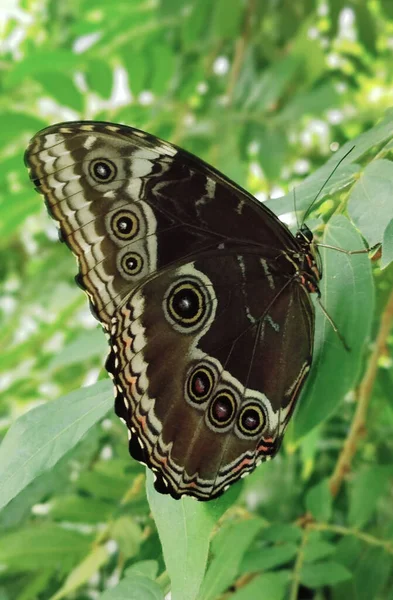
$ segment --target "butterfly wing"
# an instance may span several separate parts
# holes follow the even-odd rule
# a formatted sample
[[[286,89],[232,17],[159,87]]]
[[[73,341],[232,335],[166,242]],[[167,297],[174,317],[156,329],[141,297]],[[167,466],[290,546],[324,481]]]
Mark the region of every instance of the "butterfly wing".
[[[312,350],[313,312],[304,311],[310,299],[302,286],[287,282],[279,273],[270,273],[271,288],[266,289],[266,274],[255,253],[238,255],[223,251],[212,256],[204,255],[192,262],[157,276],[138,287],[118,311],[111,335],[112,347],[106,366],[117,383],[116,412],[126,422],[130,432],[130,451],[134,458],[147,464],[156,472],[156,488],[177,498],[186,493],[204,501],[218,496],[233,482],[253,470],[261,460],[271,458],[277,451],[300,390],[310,367]]]
[[[35,135],[25,155],[32,180],[44,196],[51,215],[60,223],[61,237],[77,256],[79,267],[78,282],[89,295],[94,313],[111,335],[112,350],[107,365],[118,391],[115,410],[126,422],[131,433],[130,450],[134,457],[150,465],[157,472],[157,488],[178,497],[185,493],[204,500],[220,495],[226,486],[254,468],[258,461],[275,454],[311,362],[314,316],[310,295],[295,275],[300,250],[295,238],[271,212],[211,167],[186,152],[141,131],[106,123],[80,122],[52,126]]]

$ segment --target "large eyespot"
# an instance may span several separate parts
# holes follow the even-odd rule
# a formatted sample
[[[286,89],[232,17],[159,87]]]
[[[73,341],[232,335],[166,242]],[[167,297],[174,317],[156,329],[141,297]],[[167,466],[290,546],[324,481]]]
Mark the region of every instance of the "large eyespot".
[[[122,240],[129,240],[135,237],[139,230],[139,225],[138,220],[136,216],[133,212],[126,210],[120,210],[111,217],[110,226],[113,233],[116,237]]]
[[[204,403],[208,398],[214,386],[214,373],[210,368],[204,365],[200,365],[195,368],[188,377],[186,384],[186,392],[187,396],[193,403],[200,404]]]
[[[164,301],[164,308],[166,313],[170,320],[175,326],[178,325],[188,331],[194,331],[204,319],[210,308],[207,301],[207,293],[205,287],[197,280],[190,279],[182,280],[171,287]]]
[[[226,428],[232,423],[236,410],[236,402],[232,391],[228,390],[222,390],[215,396],[210,404],[208,414],[210,422],[217,428],[221,429]]]
[[[241,408],[238,418],[237,423],[240,432],[247,437],[253,437],[259,435],[265,427],[266,423],[266,418],[263,410],[260,404],[253,402]]]
[[[121,266],[124,272],[129,275],[136,275],[140,273],[142,269],[143,265],[143,259],[138,253],[134,252],[126,252],[121,258]]]
[[[90,162],[89,168],[89,172],[92,178],[98,183],[108,183],[112,181],[116,177],[117,173],[117,168],[115,164],[111,161],[107,159],[102,158],[98,158]]]

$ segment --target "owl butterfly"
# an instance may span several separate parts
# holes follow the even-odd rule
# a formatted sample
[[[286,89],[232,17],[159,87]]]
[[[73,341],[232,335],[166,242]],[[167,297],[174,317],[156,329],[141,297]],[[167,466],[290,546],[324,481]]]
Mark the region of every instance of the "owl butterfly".
[[[187,152],[142,131],[121,125],[99,122],[72,122],[54,125],[36,134],[26,151],[26,161],[34,186],[43,194],[50,213],[60,226],[61,236],[78,259],[79,273],[75,279],[88,294],[93,313],[107,332],[111,350],[105,365],[115,384],[115,412],[128,425],[130,454],[153,469],[156,489],[177,499],[186,494],[205,501],[219,496],[231,484],[250,473],[261,462],[272,458],[277,452],[312,362],[314,327],[314,310],[310,294],[318,291],[319,257],[310,231],[304,225],[295,237],[269,209],[213,168]]]

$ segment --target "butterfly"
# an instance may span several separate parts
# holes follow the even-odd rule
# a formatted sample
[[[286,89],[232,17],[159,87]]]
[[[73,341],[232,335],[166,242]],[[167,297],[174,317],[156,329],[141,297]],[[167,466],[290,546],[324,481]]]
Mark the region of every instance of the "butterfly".
[[[75,279],[89,297],[91,308],[107,334],[111,349],[105,365],[115,385],[115,412],[128,426],[130,455],[153,470],[156,489],[177,499],[187,494],[203,501],[218,497],[233,483],[276,454],[313,361],[314,311],[311,294],[319,294],[318,283],[322,275],[319,256],[311,232],[304,224],[295,236],[268,208],[208,164],[184,150],[137,129],[113,123],[81,121],[53,125],[35,134],[26,152],[25,161],[36,189],[44,196],[49,213],[59,224],[61,238],[77,257],[79,272]]]

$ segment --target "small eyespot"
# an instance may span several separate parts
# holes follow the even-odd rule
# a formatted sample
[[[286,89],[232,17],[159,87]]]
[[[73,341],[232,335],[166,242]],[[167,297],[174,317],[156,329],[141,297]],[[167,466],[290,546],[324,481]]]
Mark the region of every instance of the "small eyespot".
[[[243,407],[240,412],[238,419],[238,426],[240,430],[243,435],[253,437],[260,434],[263,430],[265,426],[266,422],[266,418],[264,412],[262,408],[259,404],[255,403],[250,403]]]
[[[116,177],[117,173],[117,169],[115,164],[111,161],[103,158],[99,158],[92,161],[89,166],[89,171],[91,176],[96,182],[101,183],[108,183],[112,181]]]
[[[124,210],[120,210],[113,215],[110,222],[110,226],[112,231],[116,237],[122,240],[129,240],[135,237],[139,230],[139,225],[138,220],[135,214],[130,211]]]
[[[212,391],[214,384],[214,375],[212,370],[206,366],[202,365],[195,368],[191,373],[187,381],[187,393],[190,400],[195,403],[200,404],[206,401]]]
[[[209,411],[209,418],[216,428],[223,428],[228,426],[232,421],[236,411],[236,402],[232,392],[228,390],[223,390],[218,393],[210,404]]]
[[[205,302],[204,295],[194,282],[188,281],[184,281],[173,288],[168,298],[168,310],[169,314],[174,321],[185,327],[194,325],[203,318],[205,310]]]
[[[134,252],[128,252],[123,255],[121,259],[121,266],[125,273],[129,275],[137,275],[141,271],[143,266],[143,262],[142,257],[138,254]]]

